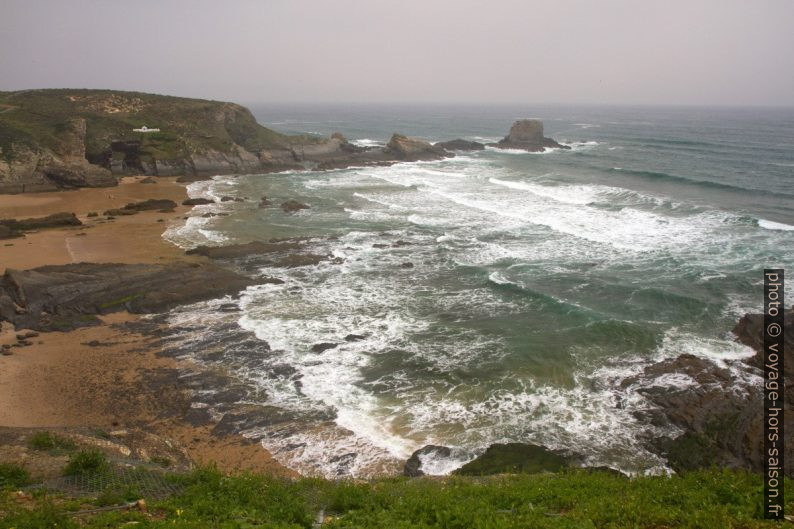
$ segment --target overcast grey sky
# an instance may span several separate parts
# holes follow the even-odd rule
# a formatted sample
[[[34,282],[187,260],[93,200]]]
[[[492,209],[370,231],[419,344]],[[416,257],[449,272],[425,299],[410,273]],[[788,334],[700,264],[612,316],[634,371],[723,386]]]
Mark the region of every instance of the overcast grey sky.
[[[539,1],[517,0],[238,0],[213,1],[193,0],[0,0],[0,90],[49,87],[79,87],[124,89],[246,102],[310,101],[325,102],[467,102],[794,105],[794,0],[549,0]]]

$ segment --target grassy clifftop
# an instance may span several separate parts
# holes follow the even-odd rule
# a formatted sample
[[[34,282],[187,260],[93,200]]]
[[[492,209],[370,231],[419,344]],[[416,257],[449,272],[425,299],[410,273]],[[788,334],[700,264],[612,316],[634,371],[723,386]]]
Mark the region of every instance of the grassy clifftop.
[[[177,158],[196,151],[211,150],[228,153],[238,145],[251,152],[291,144],[295,139],[265,128],[258,124],[248,109],[232,103],[131,92],[104,90],[49,89],[12,92],[0,92],[0,146],[6,156],[13,152],[11,146],[14,142],[32,148],[44,148],[57,153],[62,149],[62,133],[71,121],[81,118],[86,122],[85,145],[87,159],[95,164],[107,157],[112,143],[122,141],[142,141],[141,153],[161,158]],[[161,132],[144,134],[131,131],[144,125],[153,128],[160,128]]]
[[[739,471],[703,471],[672,477],[640,477],[632,480],[609,473],[577,471],[553,474],[505,475],[479,479],[462,477],[409,479],[395,478],[363,483],[306,479],[291,481],[255,475],[226,476],[208,468],[183,476],[174,476],[174,484],[182,492],[160,502],[149,499],[147,511],[91,511],[106,505],[136,500],[142,496],[135,490],[106,491],[96,499],[71,500],[38,492],[22,504],[11,487],[0,493],[0,529],[19,529],[51,527],[72,528],[84,527],[199,528],[368,528],[464,529],[483,528],[617,528],[634,529],[689,528],[760,528],[780,525],[762,518],[762,477]],[[791,509],[792,495],[788,493],[786,504]]]

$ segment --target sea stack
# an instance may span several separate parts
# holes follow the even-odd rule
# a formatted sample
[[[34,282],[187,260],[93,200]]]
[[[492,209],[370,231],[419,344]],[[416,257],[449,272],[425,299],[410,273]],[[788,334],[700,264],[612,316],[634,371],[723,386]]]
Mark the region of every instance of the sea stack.
[[[541,152],[547,148],[570,149],[569,146],[563,145],[550,138],[544,137],[543,122],[536,119],[522,119],[515,122],[512,126],[508,135],[497,143],[488,145],[499,148],[520,149],[530,152]]]

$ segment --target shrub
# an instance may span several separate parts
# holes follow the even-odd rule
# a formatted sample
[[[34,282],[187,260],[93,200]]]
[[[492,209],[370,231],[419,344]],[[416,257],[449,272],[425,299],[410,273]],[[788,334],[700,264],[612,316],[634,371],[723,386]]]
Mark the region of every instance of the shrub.
[[[17,465],[0,463],[0,488],[10,487],[17,488],[26,485],[30,480],[28,472],[22,467]]]
[[[36,450],[42,450],[40,451],[57,449],[72,450],[76,448],[76,444],[71,440],[48,431],[39,431],[32,436],[29,442],[30,447]]]
[[[109,470],[109,464],[104,454],[97,450],[82,450],[71,456],[69,462],[62,473],[66,476],[86,475],[103,473]]]

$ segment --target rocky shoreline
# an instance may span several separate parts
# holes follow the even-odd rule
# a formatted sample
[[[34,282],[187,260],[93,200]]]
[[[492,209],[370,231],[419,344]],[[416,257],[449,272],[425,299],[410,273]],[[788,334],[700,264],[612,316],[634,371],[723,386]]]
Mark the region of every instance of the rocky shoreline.
[[[249,286],[281,280],[245,275],[260,267],[310,267],[322,262],[341,263],[312,240],[289,237],[222,246],[198,246],[166,262],[72,262],[19,269],[10,266],[0,278],[0,322],[11,324],[19,333],[15,340],[1,345],[4,355],[14,355],[19,348],[35,347],[38,333],[63,332],[105,325],[104,316],[121,312],[161,316],[119,324],[114,328],[157,338],[160,355],[179,357],[179,349],[168,345],[171,338],[163,329],[163,313],[191,303],[235,296]],[[743,468],[757,473],[762,467],[761,405],[763,396],[757,379],[762,365],[761,314],[746,314],[732,331],[739,341],[758,351],[752,358],[720,364],[687,354],[648,366],[640,373],[621,381],[620,390],[640,393],[649,406],[634,413],[639,421],[674,433],[667,437],[642,439],[645,449],[664,458],[675,472],[713,466]],[[435,144],[397,134],[384,147],[366,148],[351,144],[338,132],[326,140],[303,140],[279,147],[263,147],[254,154],[235,144],[241,164],[222,157],[212,161],[182,160],[180,167],[138,163],[144,175],[158,176],[141,180],[140,185],[162,181],[163,174],[179,174],[181,182],[207,178],[213,173],[260,172],[287,170],[320,170],[447,158],[457,151],[482,150],[487,145],[460,139]],[[185,419],[195,427],[206,428],[214,435],[225,436],[273,427],[294,428],[289,419],[272,408],[236,406],[249,389],[237,386],[220,374],[195,371],[184,386],[188,393],[198,393],[207,386],[226,387],[202,407],[180,406]],[[71,124],[60,160],[69,160],[69,178],[56,178],[38,161],[28,173],[13,164],[0,165],[0,192],[26,191],[26,181],[36,190],[117,185],[117,177],[133,167],[115,164],[98,169],[87,159],[85,122]],[[99,224],[139,216],[156,223],[152,215],[180,215],[179,207],[211,204],[211,199],[174,200],[150,195],[147,199],[112,205],[79,216],[72,212],[0,220],[0,239],[23,240],[47,230],[96,228]],[[493,445],[457,471],[476,475],[518,471],[551,471],[584,465],[582,455],[555,452],[541,446],[513,443]],[[541,121],[519,120],[504,139],[487,147],[534,151],[569,148],[545,136]],[[451,447],[428,445],[415,452],[405,465],[405,475],[422,475],[423,459],[453,457]],[[279,205],[262,196],[258,207],[279,207],[288,214],[312,207],[290,199]],[[794,405],[794,359],[787,361],[785,402]],[[786,312],[787,358],[794,354],[794,311]],[[239,341],[273,354],[267,344],[241,332]],[[787,446],[785,474],[794,475],[794,446]],[[674,388],[653,382],[674,375],[688,382]],[[311,350],[319,355],[339,344],[323,341]],[[198,343],[208,351],[225,346],[209,339]],[[219,304],[219,311],[237,311],[235,303]],[[794,431],[790,413],[784,422],[788,432]],[[361,338],[350,334],[343,339],[351,341]],[[243,200],[225,196],[222,201]],[[38,186],[41,177],[50,183]],[[95,170],[104,176],[94,180]],[[288,365],[283,374],[289,379]]]
[[[269,282],[269,278],[252,279],[233,270],[245,270],[247,263],[256,269],[263,265],[280,267],[313,266],[322,261],[335,262],[332,256],[317,252],[317,242],[301,237],[219,246],[200,246],[185,252],[187,256],[199,256],[207,262],[154,265],[80,263],[23,270],[7,270],[0,280],[0,320],[11,322],[17,328],[38,331],[68,330],[102,323],[97,317],[119,311],[159,315],[181,305],[237,294],[250,285]],[[639,421],[679,434],[643,440],[647,449],[665,458],[672,469],[678,472],[713,466],[761,471],[762,440],[761,429],[762,387],[757,382],[761,358],[761,314],[745,314],[732,331],[739,341],[757,350],[757,355],[722,367],[706,359],[686,354],[654,364],[620,383],[622,390],[639,392],[647,401],[648,407],[634,412]],[[213,396],[208,408],[190,408],[185,417],[193,426],[210,427],[214,435],[230,435],[287,424],[291,419],[272,410],[242,407],[236,404],[249,390],[228,381],[221,383],[211,374],[196,372],[187,388],[195,392],[209,386],[228,389]],[[541,446],[516,443],[493,446],[455,472],[476,475],[520,471],[555,471],[565,467],[582,467],[584,459],[581,455],[553,452]],[[405,475],[423,475],[422,459],[451,457],[451,447],[427,446],[417,451],[405,464]],[[157,320],[126,324],[128,329],[159,337],[167,344],[169,333],[156,330],[165,322]],[[794,310],[786,313],[787,357],[794,351]],[[669,375],[682,377],[691,383],[673,387],[653,382]],[[788,384],[786,403],[794,406],[794,382],[790,366],[785,373]],[[787,447],[786,475],[793,475],[794,447]],[[267,344],[249,336],[240,336],[241,343],[253,339],[252,348],[267,348]],[[317,354],[338,344],[317,344]],[[207,342],[204,346],[211,348],[224,345]],[[236,304],[229,304],[228,310],[238,311]],[[786,426],[794,428],[788,416]],[[177,349],[168,354],[183,354]]]
[[[202,180],[218,174],[256,174],[286,171],[321,170],[386,165],[408,161],[435,160],[454,156],[454,152],[485,149],[483,144],[461,139],[432,143],[396,133],[384,147],[364,147],[352,144],[339,131],[327,138],[316,136],[287,136],[263,127],[257,123],[248,109],[235,104],[114,91],[36,90],[1,94],[6,110],[0,118],[0,193],[40,192],[87,187],[114,187],[123,175],[144,175],[153,177],[176,176],[183,182]],[[548,148],[569,149],[544,135],[542,121],[518,120],[504,139],[490,147],[538,152]],[[154,132],[134,132],[142,119],[157,123],[162,130]],[[40,124],[42,108],[49,108],[48,122]]]

